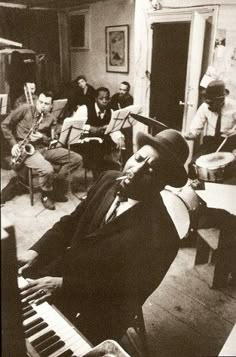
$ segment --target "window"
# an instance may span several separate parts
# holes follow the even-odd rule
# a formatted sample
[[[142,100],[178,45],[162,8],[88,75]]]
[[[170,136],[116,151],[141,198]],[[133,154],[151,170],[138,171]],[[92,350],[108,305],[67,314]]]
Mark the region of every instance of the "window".
[[[89,14],[88,10],[76,10],[78,11],[71,12],[69,16],[70,39],[70,46],[71,50],[77,50],[89,49]]]

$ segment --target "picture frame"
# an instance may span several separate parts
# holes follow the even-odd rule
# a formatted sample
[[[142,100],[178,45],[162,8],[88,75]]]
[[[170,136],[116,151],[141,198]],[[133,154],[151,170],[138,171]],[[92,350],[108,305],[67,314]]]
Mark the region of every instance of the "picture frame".
[[[123,73],[129,73],[129,25],[118,25],[116,26],[109,26],[105,27],[106,57],[106,72]]]

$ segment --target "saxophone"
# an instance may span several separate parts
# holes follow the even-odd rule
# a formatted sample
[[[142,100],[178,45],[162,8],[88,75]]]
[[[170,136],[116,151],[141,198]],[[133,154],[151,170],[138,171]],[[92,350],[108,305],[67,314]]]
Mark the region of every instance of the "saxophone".
[[[19,169],[27,157],[33,155],[35,151],[34,145],[30,144],[30,136],[37,131],[40,124],[43,119],[43,115],[44,113],[42,112],[40,117],[36,122],[31,128],[23,140],[19,145],[19,147],[20,151],[18,155],[14,156],[11,157],[11,165],[12,169],[16,170],[20,170]]]

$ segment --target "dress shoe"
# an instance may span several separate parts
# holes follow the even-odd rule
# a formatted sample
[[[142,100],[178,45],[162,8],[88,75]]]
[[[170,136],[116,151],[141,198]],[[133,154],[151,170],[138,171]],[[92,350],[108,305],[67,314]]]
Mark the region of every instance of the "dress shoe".
[[[51,210],[55,210],[55,207],[53,199],[50,197],[50,193],[42,193],[41,200],[42,203],[45,208]]]
[[[54,201],[59,202],[66,202],[68,201],[68,197],[63,194],[64,193],[57,192],[55,192],[54,191],[53,196]]]

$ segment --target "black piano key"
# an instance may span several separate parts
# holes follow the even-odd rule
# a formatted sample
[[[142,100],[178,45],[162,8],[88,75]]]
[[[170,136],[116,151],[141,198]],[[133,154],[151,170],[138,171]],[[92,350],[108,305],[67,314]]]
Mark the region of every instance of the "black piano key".
[[[32,341],[31,344],[33,347],[36,346],[41,343],[45,340],[54,335],[55,335],[55,332],[52,330],[50,330]]]
[[[32,310],[29,311],[25,313],[23,313],[22,318],[23,316],[23,320],[25,320],[35,315],[36,315],[36,311]]]
[[[72,357],[73,355],[73,351],[70,349],[67,350],[57,356],[58,357]]]
[[[40,344],[36,346],[35,345],[35,349],[38,353],[39,352],[46,349],[47,348],[52,345],[56,342],[60,340],[60,337],[56,335],[55,335],[51,337],[46,340]]]
[[[21,299],[22,308],[29,306],[30,306],[29,302],[27,301],[22,301]]]
[[[41,323],[30,329],[25,332],[25,337],[28,338],[38,332],[42,330],[47,327],[48,327],[48,324],[45,322],[41,322]]]
[[[30,329],[35,326],[41,322],[43,322],[43,319],[39,317],[40,318],[35,318],[34,320],[25,325],[24,326],[24,330],[26,331]]]
[[[45,357],[51,356],[49,355],[55,352],[59,349],[63,347],[64,345],[65,347],[65,342],[61,340],[58,341],[46,349],[40,352],[40,356]]]
[[[30,305],[27,306],[22,308],[23,313],[25,313],[31,310],[33,310],[33,307]]]

